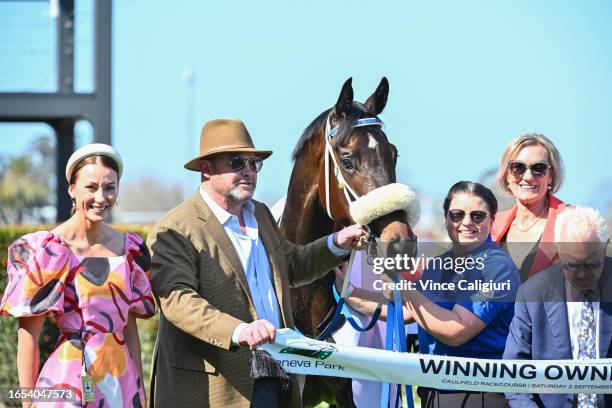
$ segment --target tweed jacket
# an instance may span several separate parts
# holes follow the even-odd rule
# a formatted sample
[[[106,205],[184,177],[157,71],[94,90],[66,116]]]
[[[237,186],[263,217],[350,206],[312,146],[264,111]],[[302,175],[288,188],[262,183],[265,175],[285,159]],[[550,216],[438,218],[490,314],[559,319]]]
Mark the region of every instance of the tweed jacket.
[[[194,196],[168,212],[154,227],[146,240],[152,254],[151,279],[153,291],[161,312],[153,360],[151,387],[151,406],[160,408],[179,407],[249,407],[253,388],[253,381],[250,377],[250,360],[252,353],[245,347],[232,346],[231,339],[234,330],[240,322],[251,322],[257,319],[245,273],[235,250],[223,227],[197,191]],[[304,246],[297,246],[283,239],[269,210],[264,204],[254,201],[260,237],[266,249],[281,314],[281,325],[290,328],[294,326],[289,296],[289,287],[308,283],[322,276],[343,261],[328,250],[325,237]],[[292,376],[292,392],[281,401],[281,406],[301,406],[297,377]]]

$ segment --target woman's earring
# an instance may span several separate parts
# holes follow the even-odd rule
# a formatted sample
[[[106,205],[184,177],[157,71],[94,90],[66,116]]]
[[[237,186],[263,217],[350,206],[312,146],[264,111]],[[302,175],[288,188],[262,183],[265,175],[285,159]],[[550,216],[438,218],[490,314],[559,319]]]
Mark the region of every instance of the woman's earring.
[[[548,190],[551,190],[552,189],[552,185],[549,184],[548,186]]]
[[[74,197],[71,197],[72,205],[73,209],[76,205],[76,201]]]

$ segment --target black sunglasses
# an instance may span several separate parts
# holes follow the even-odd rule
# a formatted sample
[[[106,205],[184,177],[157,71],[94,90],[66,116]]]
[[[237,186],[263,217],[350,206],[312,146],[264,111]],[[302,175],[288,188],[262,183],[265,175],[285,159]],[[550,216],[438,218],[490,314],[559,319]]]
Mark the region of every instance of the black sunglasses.
[[[518,178],[523,177],[527,170],[529,169],[534,177],[542,177],[546,175],[548,171],[551,166],[549,162],[543,161],[528,164],[524,162],[512,160],[513,161],[509,161],[508,166],[510,172],[514,177]]]
[[[562,267],[567,270],[573,272],[577,271],[581,266],[584,270],[591,271],[595,270],[602,266],[602,262],[600,261],[587,261],[585,262],[572,262],[562,263]]]
[[[249,167],[255,172],[259,172],[263,165],[263,159],[258,157],[249,157],[237,156],[232,159],[229,163],[233,172],[241,171],[245,166],[248,162]]]
[[[485,211],[476,210],[469,213],[471,219],[474,224],[480,224],[486,220],[487,214]],[[466,212],[462,210],[449,210],[448,215],[452,222],[457,223],[462,222],[466,216]]]

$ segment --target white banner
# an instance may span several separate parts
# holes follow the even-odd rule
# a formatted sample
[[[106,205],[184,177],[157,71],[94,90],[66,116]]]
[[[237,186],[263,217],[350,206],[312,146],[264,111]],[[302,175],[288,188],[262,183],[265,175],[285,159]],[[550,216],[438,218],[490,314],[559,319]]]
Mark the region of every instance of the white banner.
[[[265,344],[264,348],[280,363],[287,372],[299,374],[333,376],[419,386],[442,389],[494,392],[543,393],[560,393],[567,394],[586,393],[605,394],[612,393],[612,359],[584,360],[502,360],[449,357],[396,352],[362,347],[345,346],[323,342],[307,338],[289,329],[282,329],[277,331],[275,344]]]

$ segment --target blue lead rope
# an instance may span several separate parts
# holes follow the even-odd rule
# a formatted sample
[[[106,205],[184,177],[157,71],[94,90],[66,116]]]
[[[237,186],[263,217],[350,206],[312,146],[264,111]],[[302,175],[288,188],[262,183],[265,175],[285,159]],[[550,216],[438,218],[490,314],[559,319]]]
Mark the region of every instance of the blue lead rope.
[[[335,284],[333,284],[332,287],[333,295],[337,303],[337,307],[341,310],[340,314],[344,315],[346,319],[356,331],[363,332],[370,331],[377,322],[380,316],[382,309],[382,305],[379,304],[375,310],[369,323],[364,327],[361,326],[353,316],[351,312],[349,307],[344,307],[345,303],[345,299],[340,297],[336,289]]]
[[[317,340],[324,341],[337,331],[337,327],[340,316],[344,314],[346,319],[355,330],[362,332],[370,330],[376,323],[381,313],[382,308],[379,306],[375,311],[369,324],[362,328],[353,317],[349,309],[345,307],[345,299],[338,295],[334,284],[332,284],[333,292],[337,303],[333,318],[330,323],[319,336],[316,337]]]
[[[386,341],[386,350],[393,351],[395,345],[395,351],[402,352],[407,352],[407,347],[402,304],[401,295],[398,290],[394,290],[394,299],[388,301],[387,310]],[[391,383],[384,383],[382,390],[381,403],[380,408],[390,408],[390,397]],[[409,408],[414,408],[414,404],[412,396],[412,387],[409,385],[405,385],[405,395]],[[397,383],[396,388],[396,397],[394,407],[396,408],[400,407],[401,385]]]
[[[316,337],[316,340],[322,341],[326,341],[336,330],[341,313],[342,315],[342,311],[344,304],[344,299],[340,297],[340,301],[337,303],[333,318],[330,323],[319,336]],[[333,282],[332,285],[333,287]]]
[[[402,352],[407,352],[406,336],[403,315],[402,297],[398,290],[394,290],[394,299],[388,301],[386,333],[386,350]],[[364,332],[369,330],[375,325],[379,318],[382,310],[380,303],[372,316],[371,321],[363,328],[353,317],[348,307],[345,307],[345,299],[339,295],[334,284],[332,284],[332,291],[337,304],[332,321],[317,338],[317,340],[325,340],[335,332],[340,316],[344,315],[354,329],[360,332]],[[391,384],[383,382],[381,400],[381,408],[390,408],[390,390]],[[405,393],[407,402],[409,408],[414,408],[414,404],[412,396],[412,387],[409,385],[405,385]],[[394,405],[395,408],[399,408],[401,397],[401,385],[396,383],[396,397]],[[343,287],[343,292],[346,288],[347,283],[346,281],[351,271],[354,258],[354,252],[349,261],[349,268]]]
[[[317,340],[325,341],[329,337],[337,330],[338,323],[342,314],[344,314],[351,325],[354,329],[361,332],[366,331],[371,329],[377,321],[380,315],[382,308],[380,304],[373,315],[371,321],[366,327],[362,327],[352,316],[348,308],[345,308],[345,298],[339,295],[338,294],[334,284],[332,284],[332,292],[337,303],[332,320],[323,331],[316,339]],[[350,281],[350,275],[352,271],[352,267],[356,256],[356,251],[352,250],[350,256],[347,271],[344,280],[341,294],[346,296],[348,285]]]

